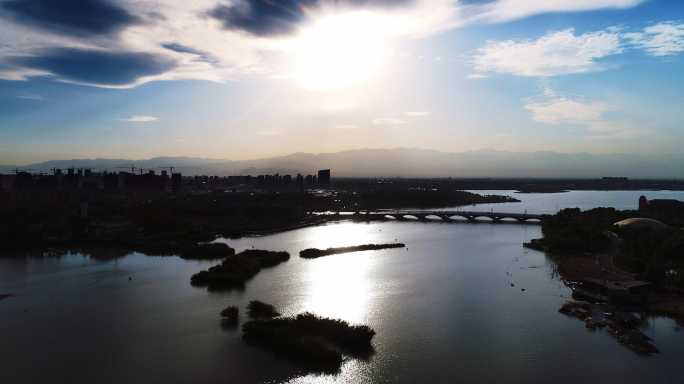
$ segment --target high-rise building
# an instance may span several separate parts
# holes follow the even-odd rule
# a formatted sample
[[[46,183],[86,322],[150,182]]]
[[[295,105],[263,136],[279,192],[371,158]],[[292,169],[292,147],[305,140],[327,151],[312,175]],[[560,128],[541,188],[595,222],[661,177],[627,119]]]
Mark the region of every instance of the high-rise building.
[[[330,169],[325,169],[327,170],[320,170],[318,171],[318,175],[317,184],[318,188],[329,188],[330,184]]]
[[[171,179],[172,189],[172,193],[177,194],[179,194],[181,189],[182,176],[181,173],[172,173]]]

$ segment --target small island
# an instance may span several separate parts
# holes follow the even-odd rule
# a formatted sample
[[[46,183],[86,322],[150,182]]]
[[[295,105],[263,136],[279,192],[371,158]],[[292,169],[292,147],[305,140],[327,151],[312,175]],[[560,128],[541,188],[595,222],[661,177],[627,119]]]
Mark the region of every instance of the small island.
[[[191,278],[191,284],[195,286],[206,286],[210,289],[228,289],[244,287],[245,281],[251,278],[255,275],[263,268],[277,265],[285,261],[289,260],[290,256],[288,252],[276,252],[264,250],[246,250],[235,255],[226,258],[219,264],[194,274]]]
[[[300,257],[305,258],[316,258],[329,255],[346,253],[353,252],[372,250],[376,250],[388,248],[402,248],[406,245],[402,243],[388,243],[386,244],[368,244],[356,246],[341,247],[333,248],[328,248],[324,250],[319,249],[315,248],[311,248],[300,251]]]
[[[0,294],[0,301],[13,296],[12,294]]]
[[[234,306],[230,306],[221,311],[220,316],[224,319],[229,322],[237,322],[239,315],[239,311],[238,307]]]
[[[243,325],[243,340],[249,344],[259,348],[271,351],[278,357],[291,362],[303,368],[318,372],[333,373],[338,372],[343,361],[343,353],[358,357],[366,356],[373,351],[371,340],[375,336],[375,331],[366,325],[351,325],[344,320],[325,318],[306,312],[293,317],[276,318],[264,320],[252,320]]]
[[[257,300],[249,301],[247,308],[250,317],[255,318],[271,318],[276,317],[281,315],[275,308],[273,305],[262,302]]]

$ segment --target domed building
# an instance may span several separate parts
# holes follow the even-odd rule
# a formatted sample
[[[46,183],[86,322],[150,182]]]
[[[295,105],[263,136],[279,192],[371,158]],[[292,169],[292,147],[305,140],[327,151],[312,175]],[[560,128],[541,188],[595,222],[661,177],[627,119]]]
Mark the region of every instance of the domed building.
[[[614,223],[620,227],[625,226],[633,228],[643,228],[647,227],[652,229],[654,231],[659,231],[663,229],[668,228],[668,226],[661,222],[653,219],[645,218],[631,218]]]

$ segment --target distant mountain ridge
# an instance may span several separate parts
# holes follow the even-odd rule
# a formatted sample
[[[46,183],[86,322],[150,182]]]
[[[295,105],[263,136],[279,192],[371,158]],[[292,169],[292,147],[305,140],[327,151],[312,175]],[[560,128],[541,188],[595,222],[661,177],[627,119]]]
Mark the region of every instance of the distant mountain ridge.
[[[553,178],[596,178],[605,176],[654,179],[684,178],[684,154],[649,155],[617,154],[560,153],[548,151],[528,152],[510,152],[487,149],[457,153],[415,148],[375,149],[364,148],[333,153],[314,154],[301,152],[283,156],[252,160],[228,160],[205,158],[177,157],[158,157],[145,160],[110,159],[89,159],[55,160],[17,168],[50,173],[52,168],[91,168],[95,171],[125,171],[133,165],[146,171],[152,169],[160,173],[165,167],[174,166],[174,172],[180,172],[186,175],[214,175],[218,176],[272,174],[313,174],[320,169],[331,169],[331,177],[451,177],[460,178],[465,177],[480,178],[484,177]],[[16,166],[0,166],[0,173],[10,174]]]

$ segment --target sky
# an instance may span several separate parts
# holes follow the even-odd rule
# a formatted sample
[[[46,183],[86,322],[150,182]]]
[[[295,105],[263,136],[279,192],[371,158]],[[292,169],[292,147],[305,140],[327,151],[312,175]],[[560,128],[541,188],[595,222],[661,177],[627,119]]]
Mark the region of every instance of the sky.
[[[242,160],[285,155],[297,152],[321,153],[363,148],[419,147],[459,153],[486,148],[519,152],[538,151],[653,154],[684,153],[684,1],[674,0],[209,0],[0,0],[0,164],[23,165],[55,159],[111,158],[144,159],[160,156],[182,156]]]

